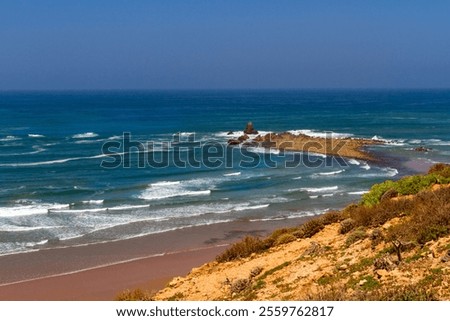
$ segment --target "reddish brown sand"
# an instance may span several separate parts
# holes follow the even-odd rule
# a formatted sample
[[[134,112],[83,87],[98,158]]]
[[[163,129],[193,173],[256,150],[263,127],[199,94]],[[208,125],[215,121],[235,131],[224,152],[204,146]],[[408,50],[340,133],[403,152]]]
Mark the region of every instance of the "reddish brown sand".
[[[305,218],[300,219],[258,222],[243,221],[190,228],[121,241],[85,246],[41,250],[35,252],[3,256],[0,257],[0,300],[113,300],[118,293],[126,289],[133,289],[138,287],[149,290],[159,290],[173,277],[186,274],[194,267],[212,260],[230,244],[249,234],[265,236],[273,229],[303,223]]]
[[[211,261],[223,249],[215,247],[208,249],[191,251],[150,258],[98,268],[66,275],[50,277],[3,286],[0,286],[0,300],[112,300],[116,294],[125,289],[139,288],[153,290],[163,288],[172,277],[178,275],[185,275],[193,267]]]

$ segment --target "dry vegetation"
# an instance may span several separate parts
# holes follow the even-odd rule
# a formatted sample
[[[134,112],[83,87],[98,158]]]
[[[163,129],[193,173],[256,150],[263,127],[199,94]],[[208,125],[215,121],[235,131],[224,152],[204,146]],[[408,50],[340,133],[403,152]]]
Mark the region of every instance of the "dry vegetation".
[[[167,300],[178,294],[178,299],[199,300],[450,300],[450,165],[438,164],[431,168],[427,175],[407,177],[395,182],[377,184],[363,198],[360,204],[349,206],[341,211],[331,211],[300,226],[275,230],[268,238],[261,239],[249,236],[229,248],[212,262],[194,270],[185,278],[179,278],[168,287],[157,294],[154,299]]]

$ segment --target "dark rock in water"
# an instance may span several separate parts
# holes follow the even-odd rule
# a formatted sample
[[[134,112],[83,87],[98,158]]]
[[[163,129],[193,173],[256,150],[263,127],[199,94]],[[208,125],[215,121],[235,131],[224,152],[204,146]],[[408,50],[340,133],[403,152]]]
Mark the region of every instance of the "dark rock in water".
[[[260,135],[256,136],[253,140],[253,141],[260,142],[264,140],[262,136]]]
[[[247,141],[243,143],[242,146],[245,147],[257,147],[260,145],[257,142],[253,141]]]
[[[272,139],[277,137],[278,136],[274,133],[269,133],[267,134],[263,137],[264,142],[265,141],[272,141]]]
[[[419,146],[421,147],[417,147],[413,150],[419,152],[427,152],[433,149],[422,146]]]
[[[229,135],[233,135],[235,133],[232,131],[230,131],[226,134]]]
[[[249,136],[246,134],[241,136],[237,139],[242,142],[243,142],[249,139]]]
[[[275,148],[276,146],[276,142],[270,141],[263,141],[265,142],[261,142],[261,147],[268,148]]]
[[[241,143],[242,142],[236,139],[231,139],[229,140],[228,141],[228,145],[240,145]]]
[[[258,134],[258,131],[254,129],[253,124],[252,122],[248,122],[246,127],[244,131],[245,134],[249,134],[256,135]]]

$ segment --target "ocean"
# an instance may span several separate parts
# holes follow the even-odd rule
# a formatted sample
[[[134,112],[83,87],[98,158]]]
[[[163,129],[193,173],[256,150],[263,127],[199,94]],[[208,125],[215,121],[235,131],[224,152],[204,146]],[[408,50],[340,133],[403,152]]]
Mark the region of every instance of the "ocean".
[[[338,209],[359,199],[373,184],[419,172],[437,162],[450,162],[450,90],[307,90],[301,91],[119,91],[65,92],[0,92],[0,255],[58,247],[67,247],[109,242],[192,227],[227,222],[277,221],[320,214],[330,209]],[[261,134],[290,131],[320,137],[329,135],[383,140],[386,144],[367,148],[382,160],[376,163],[353,159],[338,162],[328,157],[303,153],[282,153],[262,148],[227,148],[227,139],[240,136],[249,120]],[[428,148],[426,152],[414,150],[421,146]]]

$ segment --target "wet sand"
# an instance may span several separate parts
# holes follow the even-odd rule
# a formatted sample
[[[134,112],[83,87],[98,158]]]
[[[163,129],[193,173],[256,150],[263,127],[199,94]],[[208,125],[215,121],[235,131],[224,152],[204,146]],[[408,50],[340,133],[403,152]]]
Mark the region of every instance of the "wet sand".
[[[229,245],[247,235],[265,236],[276,228],[298,225],[311,218],[299,218],[287,220],[254,222],[241,221],[189,228],[120,241],[74,247],[47,249],[26,253],[0,256],[0,300],[113,300],[118,293],[126,289],[140,288],[151,291],[160,290],[173,277],[187,274],[192,268],[211,261]]]

